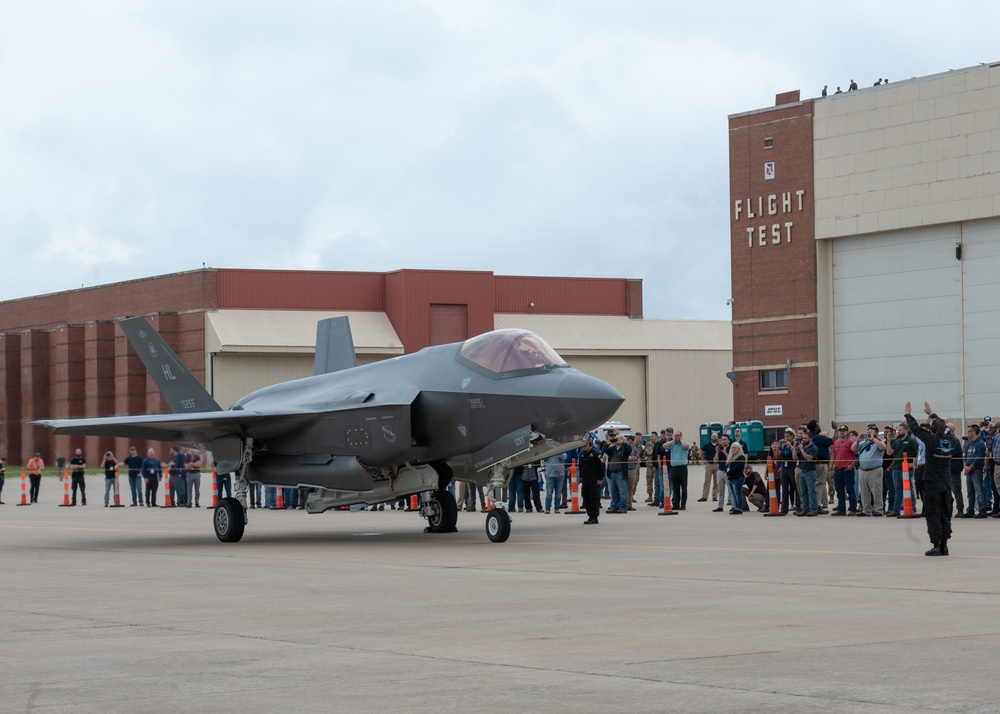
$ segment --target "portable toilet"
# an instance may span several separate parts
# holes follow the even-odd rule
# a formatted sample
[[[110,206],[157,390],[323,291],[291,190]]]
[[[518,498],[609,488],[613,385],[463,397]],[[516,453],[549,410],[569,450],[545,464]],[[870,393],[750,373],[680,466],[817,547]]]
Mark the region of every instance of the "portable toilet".
[[[728,427],[727,432],[731,437],[734,437],[736,428],[740,429],[742,433],[741,438],[746,445],[748,450],[748,458],[752,460],[762,458],[765,454],[764,430],[762,421],[758,420],[752,420],[750,421],[742,421]]]
[[[714,422],[704,423],[700,425],[700,433],[699,446],[703,449],[710,441],[711,435],[713,432],[719,435],[723,433],[724,428],[722,422]]]

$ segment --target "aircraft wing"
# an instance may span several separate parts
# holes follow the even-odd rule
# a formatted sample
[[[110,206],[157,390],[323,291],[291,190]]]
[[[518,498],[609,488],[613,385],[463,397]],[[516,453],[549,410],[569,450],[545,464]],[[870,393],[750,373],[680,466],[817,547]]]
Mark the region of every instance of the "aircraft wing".
[[[31,423],[54,428],[56,434],[104,436],[163,441],[181,444],[205,444],[221,436],[240,435],[264,417],[258,413],[246,411],[213,411],[200,413],[105,417],[95,418],[39,420]],[[267,418],[275,418],[275,414]]]

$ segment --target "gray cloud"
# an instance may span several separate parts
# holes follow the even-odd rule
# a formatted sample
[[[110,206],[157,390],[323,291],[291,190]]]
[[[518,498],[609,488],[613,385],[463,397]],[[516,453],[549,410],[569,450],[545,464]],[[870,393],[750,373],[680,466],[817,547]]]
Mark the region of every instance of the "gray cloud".
[[[546,2],[371,1],[361,2],[95,2],[87,3],[14,2],[0,11],[0,87],[6,100],[0,126],[0,240],[6,260],[0,300],[201,266],[365,270],[412,268],[487,269],[503,274],[604,275],[643,278],[649,317],[726,318],[729,275],[728,114],[769,105],[777,92],[801,88],[805,97],[855,78],[865,85],[884,75],[896,80],[994,59],[978,56],[978,47],[990,47],[997,10],[961,5],[943,17],[937,5],[845,3],[830,11],[789,3]],[[975,9],[978,22],[961,20]]]

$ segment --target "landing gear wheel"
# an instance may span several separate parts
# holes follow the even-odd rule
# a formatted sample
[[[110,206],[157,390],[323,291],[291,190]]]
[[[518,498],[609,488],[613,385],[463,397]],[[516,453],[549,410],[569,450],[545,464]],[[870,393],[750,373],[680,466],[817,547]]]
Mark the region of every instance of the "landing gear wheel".
[[[486,532],[491,542],[504,542],[509,538],[511,526],[511,522],[510,517],[506,510],[500,508],[496,508],[488,512],[486,523]]]
[[[455,532],[458,516],[457,505],[454,497],[449,491],[442,489],[435,490],[430,499],[428,521],[428,532],[437,533]]]
[[[221,542],[236,542],[240,541],[244,533],[246,522],[246,514],[240,502],[235,498],[222,498],[213,515],[213,522],[216,535]]]

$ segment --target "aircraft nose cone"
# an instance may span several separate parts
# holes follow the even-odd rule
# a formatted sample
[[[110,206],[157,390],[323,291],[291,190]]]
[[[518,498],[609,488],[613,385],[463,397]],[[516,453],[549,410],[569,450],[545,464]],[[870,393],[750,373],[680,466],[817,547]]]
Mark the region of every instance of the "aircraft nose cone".
[[[610,419],[625,400],[623,395],[610,385],[601,380],[582,373],[574,373],[566,376],[560,385],[558,394],[565,410],[569,414],[575,433],[582,433],[594,429]]]

